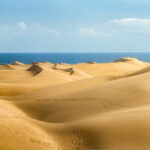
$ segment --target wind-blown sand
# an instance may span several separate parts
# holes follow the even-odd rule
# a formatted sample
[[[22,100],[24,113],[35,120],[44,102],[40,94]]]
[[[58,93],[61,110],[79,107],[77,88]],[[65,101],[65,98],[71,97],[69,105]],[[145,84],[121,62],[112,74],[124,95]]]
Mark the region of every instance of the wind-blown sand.
[[[104,63],[102,64],[89,62],[72,65],[68,64],[55,64],[46,62],[42,63],[34,63],[26,65],[16,61],[12,64],[0,65],[0,150],[149,150],[150,148],[150,67],[150,63],[142,62],[134,58],[127,58],[129,57],[119,59],[111,63]]]

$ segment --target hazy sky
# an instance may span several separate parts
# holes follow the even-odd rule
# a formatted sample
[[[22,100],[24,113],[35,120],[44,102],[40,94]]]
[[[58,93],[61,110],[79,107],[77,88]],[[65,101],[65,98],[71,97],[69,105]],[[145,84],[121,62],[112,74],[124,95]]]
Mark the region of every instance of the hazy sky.
[[[123,52],[132,51],[139,51],[137,52],[150,51],[150,0],[0,0],[0,52],[100,52],[119,51]]]

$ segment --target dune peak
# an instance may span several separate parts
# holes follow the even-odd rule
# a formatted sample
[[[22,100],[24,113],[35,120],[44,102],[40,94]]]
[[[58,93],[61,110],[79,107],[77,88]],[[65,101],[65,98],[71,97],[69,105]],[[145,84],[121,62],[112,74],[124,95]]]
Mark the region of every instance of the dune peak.
[[[96,63],[92,61],[88,61],[85,63],[90,64],[94,64]]]
[[[33,62],[30,64],[37,65],[40,63],[38,62]]]
[[[26,70],[29,71],[33,73],[35,75],[39,74],[43,69],[42,67],[37,64],[34,64],[29,68]]]
[[[134,57],[122,57],[124,58],[120,58],[114,61],[115,62],[122,62],[135,61],[140,61]]]
[[[16,61],[11,64],[13,65],[24,65],[24,64],[18,61]]]

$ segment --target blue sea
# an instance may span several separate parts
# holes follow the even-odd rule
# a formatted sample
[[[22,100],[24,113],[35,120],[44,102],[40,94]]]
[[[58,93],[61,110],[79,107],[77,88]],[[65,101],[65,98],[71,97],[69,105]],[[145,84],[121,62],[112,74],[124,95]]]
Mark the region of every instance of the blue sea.
[[[74,64],[84,62],[91,61],[99,63],[111,62],[119,58],[124,57],[135,57],[141,61],[150,62],[150,53],[0,53],[0,64],[10,64],[14,62],[14,61],[18,61],[23,63],[28,64],[32,62],[44,62],[61,63],[65,63]]]

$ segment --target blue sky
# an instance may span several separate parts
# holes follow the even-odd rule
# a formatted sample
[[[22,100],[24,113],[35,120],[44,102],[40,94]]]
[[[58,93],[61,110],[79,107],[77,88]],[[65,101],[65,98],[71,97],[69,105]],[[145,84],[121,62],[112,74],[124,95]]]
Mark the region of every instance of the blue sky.
[[[141,52],[150,52],[150,0],[78,0],[0,0],[0,52],[114,52],[134,52],[132,51]]]

